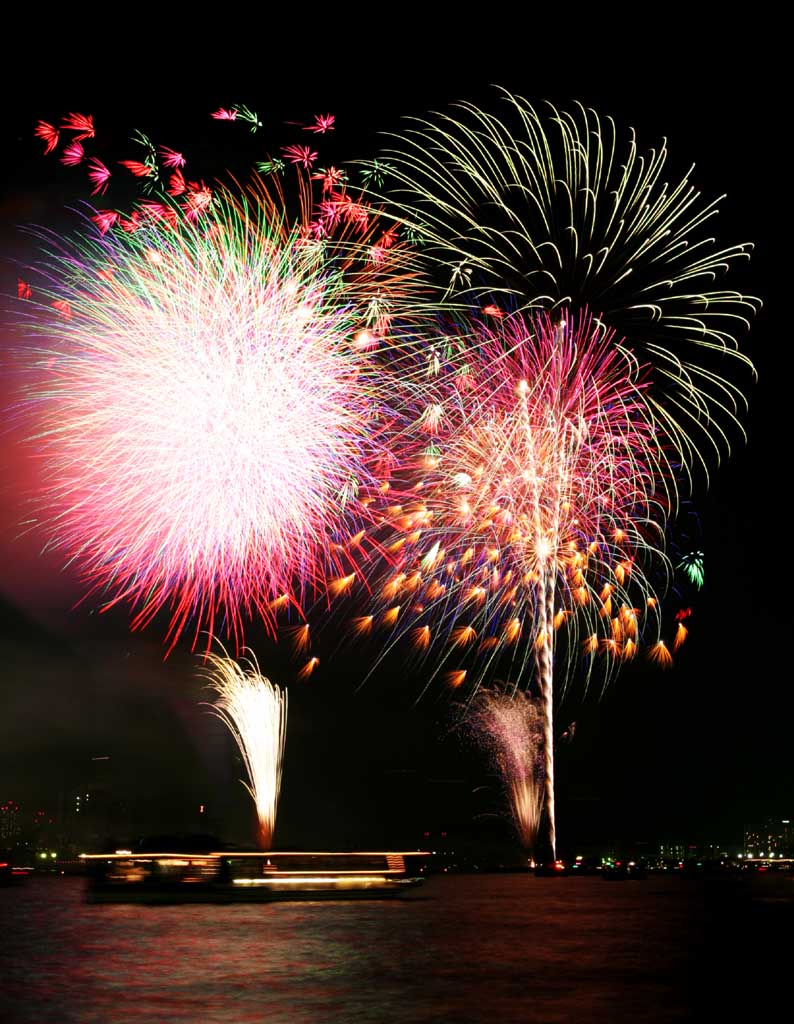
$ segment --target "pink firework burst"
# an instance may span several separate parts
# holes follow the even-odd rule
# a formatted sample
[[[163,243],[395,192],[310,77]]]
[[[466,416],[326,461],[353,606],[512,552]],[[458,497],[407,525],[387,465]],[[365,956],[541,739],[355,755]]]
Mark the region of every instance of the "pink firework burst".
[[[399,596],[418,571],[420,579],[412,604],[444,638],[458,628],[472,624],[478,641],[496,637],[498,645],[486,644],[485,651],[512,648],[521,637],[530,651],[565,622],[621,607],[634,583],[647,588],[637,556],[654,552],[673,498],[667,491],[671,474],[644,399],[644,371],[589,316],[557,322],[544,315],[531,320],[517,315],[476,327],[474,340],[459,336],[428,350],[410,440],[421,477],[412,499],[386,508],[383,515],[403,534],[400,560],[383,590],[387,602]],[[554,588],[555,606],[545,612],[544,580]],[[612,638],[606,622],[601,632]]]
[[[283,147],[282,152],[285,158],[290,162],[309,170],[318,157],[318,153],[312,150],[310,146],[294,144]]]
[[[76,166],[80,164],[85,157],[84,149],[81,143],[77,141],[74,141],[65,146],[61,158],[61,162],[66,166]]]
[[[91,195],[103,194],[106,192],[111,176],[111,171],[97,158],[91,158],[88,162],[89,169],[88,176],[93,186]]]
[[[237,197],[221,190],[200,222],[182,212],[176,224],[143,211],[130,234],[105,221],[84,246],[57,245],[52,266],[60,308],[69,307],[72,315],[41,327],[51,343],[41,360],[43,423],[38,424],[47,470],[44,516],[56,547],[75,563],[106,606],[125,601],[133,608],[133,628],[146,626],[161,611],[171,616],[167,635],[172,646],[187,625],[240,638],[243,616],[259,615],[273,628],[275,610],[326,589],[330,578],[355,573],[360,544],[346,545],[370,519],[368,493],[376,488],[378,467],[383,465],[388,412],[379,394],[375,356],[354,342],[360,329],[367,326],[372,295],[388,295],[397,306],[412,293],[404,252],[375,269],[342,239],[318,245],[307,239],[306,223],[288,226],[281,201],[272,199],[262,187]]]
[[[186,163],[185,157],[180,153],[166,146],[159,146],[159,153],[162,159],[164,166],[170,169],[180,169],[184,167]]]
[[[317,134],[323,134],[333,130],[335,125],[335,116],[330,113],[325,115],[315,115],[315,119],[313,124],[304,126],[304,130],[308,130]]]

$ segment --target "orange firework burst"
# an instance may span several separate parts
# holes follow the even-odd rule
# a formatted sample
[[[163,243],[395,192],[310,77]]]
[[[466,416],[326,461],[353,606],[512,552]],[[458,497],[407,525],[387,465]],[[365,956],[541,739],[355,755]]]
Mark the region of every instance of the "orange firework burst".
[[[314,672],[319,665],[320,662],[318,657],[313,656],[304,664],[297,674],[297,678],[301,680],[307,680]]]
[[[660,640],[648,649],[648,658],[663,668],[669,668],[673,663],[673,658],[663,640]]]

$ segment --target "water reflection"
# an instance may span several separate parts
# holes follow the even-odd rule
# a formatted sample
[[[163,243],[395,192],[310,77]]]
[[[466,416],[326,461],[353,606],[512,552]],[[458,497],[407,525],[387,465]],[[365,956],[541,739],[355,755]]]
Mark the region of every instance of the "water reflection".
[[[6,991],[3,1021],[12,1024],[91,1022],[98,1024],[249,1024],[325,1024],[329,1022],[482,1022],[541,1021],[634,1022],[687,1019],[694,1004],[693,974],[703,940],[702,891],[675,878],[608,886],[599,879],[540,879],[516,875],[435,877],[424,888],[398,901],[173,906],[89,905],[82,901],[82,879],[39,879],[18,890],[0,891],[6,943],[0,958]]]

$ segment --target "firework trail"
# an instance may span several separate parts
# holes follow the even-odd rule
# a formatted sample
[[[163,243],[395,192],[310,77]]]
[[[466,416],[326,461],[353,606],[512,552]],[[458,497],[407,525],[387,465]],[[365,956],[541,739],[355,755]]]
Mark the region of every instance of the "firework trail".
[[[527,852],[532,853],[540,824],[543,800],[541,744],[542,736],[538,713],[531,699],[521,690],[511,694],[483,691],[479,692],[467,716],[466,720],[475,738],[486,746],[506,789],[515,826],[520,842]]]
[[[523,99],[502,90],[507,109],[503,119],[467,103],[458,104],[452,113],[419,120],[384,155],[389,167],[385,190],[399,218],[422,240],[426,254],[453,293],[476,305],[493,308],[494,299],[505,309],[591,309],[653,370],[653,388],[646,393],[660,427],[673,438],[686,464],[706,463],[699,441],[721,453],[728,445],[727,431],[737,426],[737,413],[745,404],[741,391],[722,375],[727,356],[752,371],[749,359],[738,351],[735,333],[745,327],[759,300],[717,286],[725,271],[751,255],[748,243],[719,248],[708,234],[720,200],[704,201],[688,177],[666,181],[667,146],[642,153],[632,131],[623,146],[613,121],[579,105],[571,113],[548,105],[541,112]]]
[[[212,710],[226,725],[234,738],[240,751],[249,781],[243,783],[255,805],[258,822],[258,838],[260,849],[271,849],[280,789],[287,722],[287,693],[262,675],[253,653],[239,665],[224,653],[223,657],[209,652],[206,657],[207,667],[203,673],[217,694]]]
[[[240,641],[243,616],[260,615],[272,629],[276,606],[299,605],[354,571],[362,549],[345,546],[369,521],[367,493],[380,485],[383,468],[391,463],[387,442],[390,412],[382,385],[384,354],[404,344],[394,314],[408,315],[416,287],[404,244],[377,245],[373,226],[344,214],[324,209],[315,219],[308,193],[302,195],[303,213],[295,224],[287,217],[282,193],[259,180],[247,190],[216,189],[199,219],[175,204],[167,217],[142,205],[133,231],[115,223],[99,225],[74,242],[49,239],[50,288],[38,304],[26,303],[32,325],[46,337],[27,407],[37,413],[37,438],[48,478],[40,515],[54,548],[61,549],[107,606],[123,600],[133,608],[133,628],[145,626],[161,611],[170,614],[169,641],[173,645],[189,622],[213,635],[220,630]]]
[[[392,506],[390,523],[403,534],[391,547],[401,555],[379,593],[385,608],[377,618],[398,637],[407,634],[422,654],[434,641],[447,643],[439,669],[454,655],[474,661],[474,685],[502,657],[510,661],[511,671],[526,687],[535,686],[542,717],[543,773],[552,849],[555,843],[553,714],[556,636],[564,625],[567,636],[557,673],[563,685],[583,646],[589,665],[600,651],[611,669],[636,655],[644,618],[647,633],[657,631],[656,600],[645,570],[666,565],[662,549],[664,528],[672,504],[671,471],[644,397],[646,372],[588,316],[556,323],[546,314],[531,320],[517,314],[490,328],[480,325],[478,342],[452,354],[424,395],[427,404],[416,410],[417,434],[426,431],[419,461],[424,471],[412,502]],[[462,685],[468,670],[458,669],[448,677],[452,686]]]

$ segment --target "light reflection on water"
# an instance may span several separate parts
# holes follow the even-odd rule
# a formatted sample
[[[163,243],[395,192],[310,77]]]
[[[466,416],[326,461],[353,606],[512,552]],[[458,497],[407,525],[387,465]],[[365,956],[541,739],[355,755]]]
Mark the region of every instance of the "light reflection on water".
[[[211,1024],[365,1022],[505,1024],[512,1021],[655,1022],[694,1019],[694,975],[703,941],[703,891],[696,885],[669,878],[610,884],[598,879],[542,879],[513,875],[432,877],[424,887],[399,900],[263,904],[150,906],[85,904],[82,879],[38,879],[16,889],[0,890],[3,947],[0,956],[0,1019],[6,1024],[139,1024]]]

